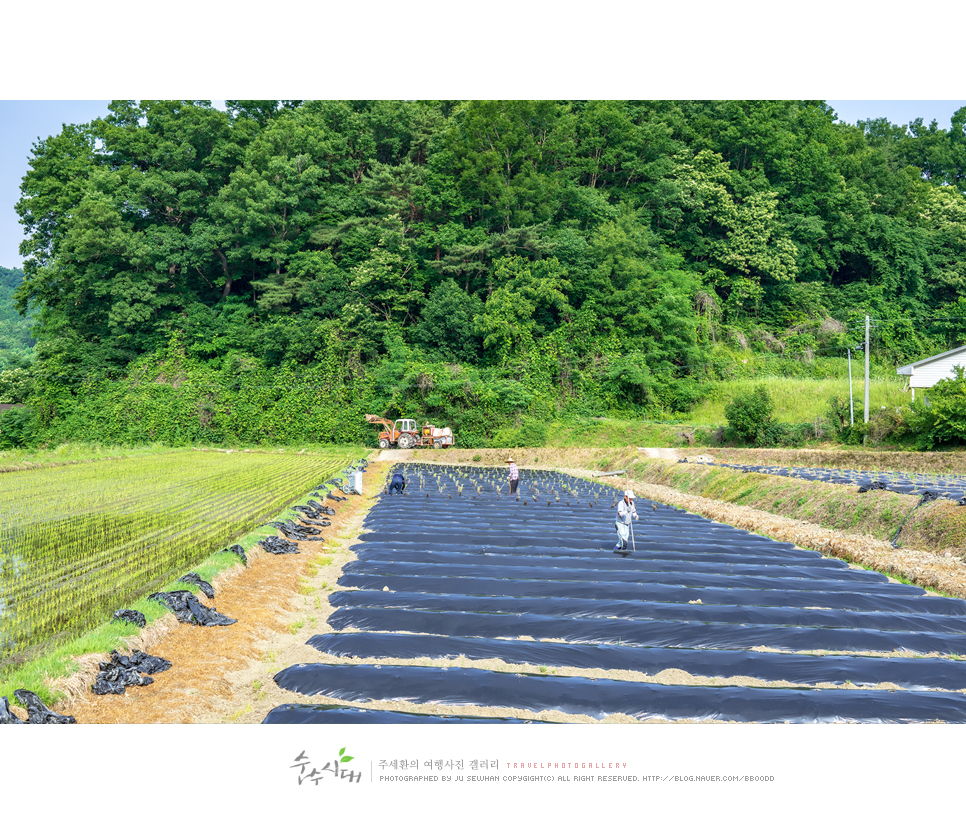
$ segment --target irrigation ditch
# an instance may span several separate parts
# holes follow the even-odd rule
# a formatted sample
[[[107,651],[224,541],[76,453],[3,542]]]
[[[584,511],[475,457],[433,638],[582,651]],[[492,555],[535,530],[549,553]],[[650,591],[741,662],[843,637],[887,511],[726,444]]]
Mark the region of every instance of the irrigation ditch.
[[[298,542],[302,556],[261,556],[219,587],[219,609],[240,621],[218,631],[178,625],[153,633],[156,652],[173,665],[157,683],[114,699],[94,698],[75,678],[76,696],[65,707],[81,722],[401,723],[406,722],[966,722],[966,612],[960,559],[935,553],[884,548],[885,543],[656,485],[635,475],[594,479],[586,468],[539,469],[541,451],[515,452],[523,476],[518,499],[507,496],[503,451],[461,451],[430,455],[432,466],[409,459],[374,463],[367,474],[363,493],[341,506],[326,540]],[[854,565],[869,555],[882,567],[890,555],[916,559],[922,580],[944,582],[951,596],[939,596]],[[632,555],[614,554],[613,504],[627,485],[640,496]],[[383,494],[384,475],[395,467],[410,480],[404,496]],[[574,457],[547,459],[555,468]]]

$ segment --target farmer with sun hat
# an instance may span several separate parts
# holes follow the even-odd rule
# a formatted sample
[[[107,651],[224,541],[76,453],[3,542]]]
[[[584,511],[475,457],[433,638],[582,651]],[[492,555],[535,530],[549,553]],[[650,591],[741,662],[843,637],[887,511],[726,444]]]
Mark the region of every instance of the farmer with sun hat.
[[[508,479],[510,496],[516,494],[519,481],[519,471],[512,457],[508,457],[507,462],[509,465]]]
[[[615,524],[619,539],[618,544],[615,548],[615,552],[621,552],[621,556],[627,556],[627,542],[630,534],[632,518],[637,519],[639,518],[635,508],[635,501],[636,497],[632,490],[628,489],[619,503]]]

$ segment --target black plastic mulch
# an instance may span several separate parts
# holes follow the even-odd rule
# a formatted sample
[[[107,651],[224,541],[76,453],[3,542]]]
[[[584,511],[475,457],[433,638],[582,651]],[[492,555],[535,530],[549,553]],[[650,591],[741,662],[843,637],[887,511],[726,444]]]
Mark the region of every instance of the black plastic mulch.
[[[462,724],[545,723],[538,720],[527,720],[515,718],[500,718],[436,715],[417,713],[406,713],[389,710],[374,710],[355,707],[287,704],[274,708],[262,722],[269,724],[410,724],[458,723]]]
[[[73,724],[78,723],[74,717],[67,715],[61,715],[54,712],[47,707],[36,693],[25,689],[21,689],[14,692],[15,697],[27,712],[28,716],[27,721],[23,721],[18,718],[10,711],[7,699],[3,696],[0,708],[0,723],[57,724]]]
[[[92,687],[92,692],[99,695],[110,694],[124,694],[127,687],[148,685],[153,682],[151,675],[166,670],[172,666],[169,660],[134,649],[130,656],[122,655],[115,650],[111,652],[111,661],[99,663],[99,672]]]
[[[300,551],[298,545],[294,542],[288,541],[276,536],[269,536],[258,543],[264,550],[275,555],[288,554],[298,554]]]
[[[180,622],[204,626],[217,626],[234,624],[238,620],[227,617],[213,608],[209,608],[199,601],[191,591],[182,591],[160,592],[152,594],[147,597],[162,604],[170,610]]]
[[[205,595],[209,599],[214,599],[214,590],[211,584],[194,572],[188,572],[177,581],[197,586]]]
[[[560,474],[522,470],[518,497],[509,497],[503,469],[406,466],[407,495],[380,499],[370,512],[353,561],[344,568],[328,622],[336,632],[309,641],[324,655],[360,657],[371,665],[312,664],[284,669],[275,679],[283,689],[354,703],[400,701],[557,711],[600,718],[619,713],[641,718],[775,722],[966,722],[966,660],[966,601],[936,596],[836,560],[641,499],[629,556],[614,553],[617,490],[601,482],[586,482]],[[636,671],[652,675],[675,668],[695,676],[738,677],[833,688],[781,688],[681,685],[580,678],[551,673],[547,667]],[[545,674],[519,675],[482,670],[379,665],[384,659],[460,658],[545,666]],[[873,689],[878,684],[893,684],[901,689]]]
[[[809,685],[822,683],[851,684],[858,686],[891,683],[907,689],[931,689],[954,690],[966,688],[966,662],[939,658],[867,657],[856,655],[818,655],[746,650],[663,648],[632,648],[607,644],[562,643],[521,640],[501,640],[380,632],[354,632],[317,635],[307,643],[328,655],[370,660],[430,658],[455,660],[461,657],[478,660],[499,658],[514,664],[563,668],[637,671],[652,676],[667,669],[679,669],[694,675],[729,677],[739,676]]]
[[[401,701],[420,704],[501,706],[538,712],[550,710],[602,719],[619,712],[639,719],[708,720],[767,723],[802,722],[842,722],[897,723],[938,720],[950,723],[966,723],[966,696],[956,693],[835,689],[796,689],[729,686],[701,687],[573,677],[520,674],[463,668],[387,665],[378,666],[313,664],[289,667],[275,675],[277,684],[305,695],[321,695],[350,702]]]
[[[112,616],[113,619],[132,623],[142,628],[146,626],[146,617],[142,612],[132,609],[118,609]]]
[[[903,494],[920,495],[929,492],[938,497],[959,501],[966,497],[966,477],[958,475],[930,474],[913,474],[889,471],[871,471],[768,465],[747,465],[712,462],[691,462],[711,466],[716,466],[746,472],[754,472],[858,487],[860,493],[880,489]]]
[[[11,711],[8,698],[5,695],[0,698],[0,724],[23,724],[24,722]]]

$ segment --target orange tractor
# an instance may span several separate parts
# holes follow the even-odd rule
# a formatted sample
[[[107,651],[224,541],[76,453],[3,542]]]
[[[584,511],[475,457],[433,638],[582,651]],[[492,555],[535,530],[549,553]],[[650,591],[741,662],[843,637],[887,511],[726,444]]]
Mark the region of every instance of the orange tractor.
[[[414,447],[432,447],[437,449],[450,446],[455,442],[450,428],[439,428],[426,422],[421,428],[415,419],[399,419],[394,422],[371,414],[365,414],[367,422],[380,425],[385,428],[379,432],[379,448],[384,449],[395,447],[402,449],[408,449]]]

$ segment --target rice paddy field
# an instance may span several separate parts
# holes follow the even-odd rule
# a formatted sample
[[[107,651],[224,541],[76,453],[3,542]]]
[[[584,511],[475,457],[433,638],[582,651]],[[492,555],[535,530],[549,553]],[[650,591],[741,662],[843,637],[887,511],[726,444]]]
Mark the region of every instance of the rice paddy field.
[[[109,621],[114,611],[180,577],[188,569],[273,518],[349,464],[359,449],[338,448],[316,453],[268,452],[180,451],[2,473],[0,492],[0,657],[2,661],[57,636],[81,631]]]

